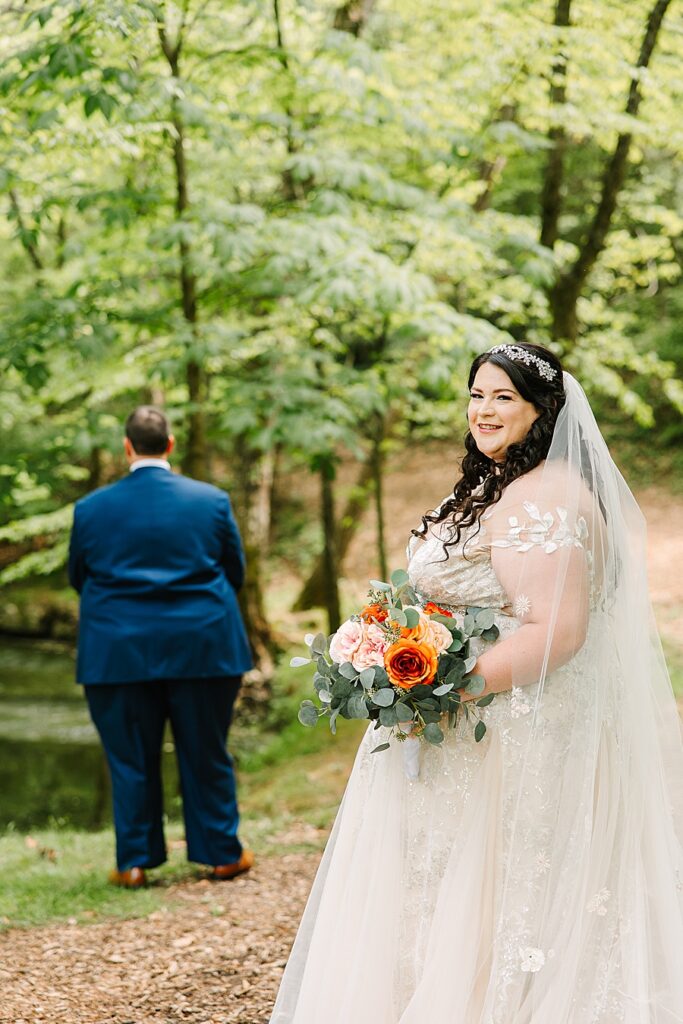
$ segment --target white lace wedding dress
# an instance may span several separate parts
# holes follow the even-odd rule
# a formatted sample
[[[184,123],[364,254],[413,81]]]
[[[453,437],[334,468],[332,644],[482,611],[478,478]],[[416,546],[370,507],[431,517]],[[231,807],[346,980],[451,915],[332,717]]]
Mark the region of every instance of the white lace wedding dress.
[[[272,1024],[676,1024],[683,1022],[683,914],[680,846],[675,835],[660,740],[648,744],[637,737],[658,736],[657,711],[625,692],[624,678],[640,671],[637,651],[616,650],[612,629],[616,605],[607,601],[595,558],[606,539],[596,539],[596,512],[579,499],[557,504],[544,487],[527,501],[528,489],[511,487],[511,495],[486,516],[480,532],[445,558],[438,528],[410,544],[409,575],[421,598],[457,609],[467,605],[494,608],[502,642],[519,638],[538,601],[556,599],[556,619],[580,636],[574,654],[554,669],[552,653],[544,659],[543,681],[501,692],[482,713],[489,730],[479,744],[466,723],[448,731],[442,746],[422,745],[420,777],[410,782],[403,771],[401,744],[372,755],[384,732],[370,727],[364,738],[295,943],[272,1018]],[[509,646],[511,659],[529,659],[528,641]],[[675,752],[671,723],[664,723]],[[649,642],[639,644],[653,661]]]

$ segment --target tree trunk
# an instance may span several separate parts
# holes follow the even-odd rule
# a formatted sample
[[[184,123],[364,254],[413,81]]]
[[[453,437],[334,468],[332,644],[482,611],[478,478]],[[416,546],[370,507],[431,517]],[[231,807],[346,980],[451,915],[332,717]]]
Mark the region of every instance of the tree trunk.
[[[267,618],[264,599],[263,568],[268,552],[270,525],[270,499],[275,458],[272,453],[260,457],[245,442],[237,445],[238,456],[235,494],[235,512],[240,528],[246,559],[245,581],[239,596],[241,610],[250,641],[255,667],[245,678],[241,701],[255,711],[264,707],[263,703],[269,696],[278,646]]]
[[[632,140],[631,133],[619,134],[614,151],[603,176],[600,201],[576,260],[569,270],[560,276],[548,293],[552,314],[552,333],[555,340],[561,343],[572,345],[575,341],[578,333],[577,303],[587,278],[604,248],[606,239],[617,205],[618,197],[626,176],[628,157]],[[672,0],[657,0],[648,17],[637,63],[637,68],[646,68],[649,64],[665,14]],[[625,111],[628,116],[636,117],[642,97],[639,76],[634,76],[631,81]]]
[[[566,134],[563,125],[554,125],[549,132],[549,139],[552,145],[548,157],[541,198],[541,244],[553,249],[557,240],[559,219],[561,210],[565,155],[567,146]],[[566,86],[567,64],[566,57],[559,51],[552,67],[552,79],[550,87],[550,98],[554,109],[566,103]],[[559,28],[569,27],[570,23],[571,0],[557,0],[554,19],[554,25]]]
[[[341,615],[338,582],[338,560],[336,538],[336,525],[334,511],[334,498],[333,485],[335,473],[331,461],[327,461],[320,467],[321,491],[321,517],[323,532],[323,564],[324,574],[323,578],[324,600],[328,618],[328,633],[335,633],[341,623]]]
[[[336,534],[337,560],[338,571],[341,572],[344,560],[362,517],[369,503],[372,492],[373,470],[371,459],[362,464],[359,476],[348,498],[343,512],[337,524]],[[303,611],[311,608],[325,605],[325,566],[322,553],[316,561],[293,606],[293,611]]]
[[[375,510],[377,537],[377,548],[380,579],[384,581],[388,581],[389,572],[387,563],[383,498],[383,484],[384,454],[382,448],[382,435],[379,431],[374,438],[371,456],[373,479],[373,494]]]
[[[183,469],[189,476],[204,480],[208,479],[208,470],[205,409],[207,394],[206,370],[194,356],[186,364],[186,381],[188,392],[188,434]],[[173,161],[175,174],[176,194],[175,208],[177,220],[181,221],[190,209],[190,203],[185,145],[185,128],[177,97],[174,93],[171,103],[171,122],[173,126]],[[185,320],[190,326],[192,334],[195,338],[198,315],[196,288],[196,278],[192,266],[192,254],[190,244],[182,236],[179,242],[179,278],[182,311]],[[183,23],[181,23],[175,43],[171,44],[164,25],[160,24],[158,29],[162,50],[166,58],[173,78],[180,80],[180,56],[183,39]]]

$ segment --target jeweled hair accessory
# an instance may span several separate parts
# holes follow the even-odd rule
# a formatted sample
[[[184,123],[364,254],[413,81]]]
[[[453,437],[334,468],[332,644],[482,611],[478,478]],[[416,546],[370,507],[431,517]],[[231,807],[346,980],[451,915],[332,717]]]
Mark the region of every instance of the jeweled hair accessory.
[[[528,366],[535,366],[540,376],[547,381],[553,381],[557,374],[557,370],[550,365],[547,361],[524,349],[518,346],[506,344],[502,344],[491,349],[489,353],[499,353],[503,354],[513,361],[522,362]]]

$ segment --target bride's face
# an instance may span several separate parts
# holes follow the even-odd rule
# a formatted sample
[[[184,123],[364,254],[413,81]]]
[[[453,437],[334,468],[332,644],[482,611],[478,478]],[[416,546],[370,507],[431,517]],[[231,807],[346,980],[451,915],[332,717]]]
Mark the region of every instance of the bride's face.
[[[521,396],[504,370],[490,362],[486,362],[478,369],[471,389],[468,410],[469,428],[481,453],[496,462],[503,461],[509,446],[523,440],[539,414],[535,406]]]

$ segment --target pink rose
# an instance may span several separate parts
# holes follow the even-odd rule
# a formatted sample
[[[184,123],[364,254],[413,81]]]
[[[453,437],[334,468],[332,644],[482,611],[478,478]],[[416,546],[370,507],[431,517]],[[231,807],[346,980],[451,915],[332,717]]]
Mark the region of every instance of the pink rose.
[[[436,650],[437,654],[440,654],[451,646],[453,639],[451,632],[444,624],[434,620],[429,620],[425,638],[425,642],[429,643]]]
[[[353,656],[358,649],[364,637],[364,630],[362,622],[347,620],[339,628],[330,642],[329,653],[333,661],[339,664],[352,661]]]
[[[373,624],[366,627],[364,638],[352,658],[352,663],[357,672],[376,665],[384,666],[384,654],[390,644],[387,637],[379,626]]]

